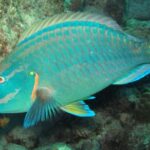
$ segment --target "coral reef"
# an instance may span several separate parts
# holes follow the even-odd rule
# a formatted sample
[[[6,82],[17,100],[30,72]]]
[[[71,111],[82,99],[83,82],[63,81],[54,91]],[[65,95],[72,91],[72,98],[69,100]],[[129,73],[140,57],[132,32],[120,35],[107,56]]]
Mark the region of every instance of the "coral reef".
[[[150,5],[150,1],[148,0],[143,0],[145,1],[141,0],[126,0],[126,13],[127,17],[132,18],[140,19],[142,20],[146,20],[150,19],[150,11],[149,7]]]
[[[86,7],[88,6],[92,6],[104,13],[107,14],[113,18],[120,23],[122,23],[123,16],[125,7],[125,0],[87,0],[86,3]]]
[[[132,150],[149,150],[150,148],[150,124],[140,124],[136,126],[135,126],[129,135],[129,148]]]
[[[61,0],[38,0],[40,1],[32,0],[23,1],[17,0],[0,0],[0,50],[1,56],[6,53],[11,51],[15,46],[22,32],[32,24],[37,21],[45,17],[50,16],[54,14],[62,12],[64,8],[63,7],[63,1]]]
[[[64,0],[64,10],[67,11],[78,11],[83,9],[85,2],[85,0]]]
[[[126,23],[125,27],[125,31],[137,37],[145,39],[150,39],[150,21],[146,21],[134,19],[129,19],[124,22],[126,22],[125,25]]]
[[[38,142],[38,138],[37,137],[38,133],[37,129],[36,131],[32,129],[23,129],[19,127],[17,127],[13,129],[7,136],[7,141],[10,143],[14,143],[23,145],[27,147],[28,148],[32,148],[36,146]]]

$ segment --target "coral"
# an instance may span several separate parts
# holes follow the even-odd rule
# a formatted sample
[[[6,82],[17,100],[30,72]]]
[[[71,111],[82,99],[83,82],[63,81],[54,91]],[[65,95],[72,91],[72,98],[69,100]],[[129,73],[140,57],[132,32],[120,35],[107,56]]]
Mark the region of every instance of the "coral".
[[[133,130],[129,135],[129,148],[132,150],[149,150],[150,148],[150,124],[143,124],[135,126]]]
[[[105,8],[106,5],[108,0],[87,0],[86,3],[86,5],[88,5],[100,8],[102,9]]]
[[[66,144],[62,143],[53,143],[55,144],[51,144],[46,146],[42,146],[35,149],[33,150],[73,150],[71,147]]]
[[[22,32],[32,24],[37,21],[48,16],[50,16],[53,14],[58,13],[63,11],[63,1],[61,0],[50,0],[52,1],[46,0],[42,1],[42,0],[37,1],[35,0],[22,1],[18,0],[12,1],[14,0],[1,0],[0,3],[0,54],[2,55],[6,53],[11,51],[15,46],[17,42],[19,37],[20,37]]]
[[[51,150],[72,150],[72,148],[70,148],[67,144],[61,143],[56,143],[51,146]]]
[[[31,148],[36,146],[38,142],[38,140],[37,135],[38,137],[38,132],[36,131],[35,133],[34,129],[24,129],[21,127],[17,127],[13,129],[7,136],[7,140],[10,144],[10,142],[13,143],[26,146],[27,148]]]
[[[150,19],[150,11],[149,7],[150,5],[150,1],[148,0],[143,0],[145,1],[141,0],[126,0],[126,13],[127,17],[132,18],[140,19],[142,20],[146,20]]]
[[[102,142],[102,149],[105,150],[109,150],[113,149],[118,150],[123,149],[121,150],[126,150],[128,149],[127,145],[128,141],[128,136],[127,136],[125,131],[121,129],[116,129],[112,130],[109,130],[111,131],[107,132],[103,138],[101,144]]]
[[[120,23],[122,23],[122,19],[124,12],[125,0],[87,0],[86,3],[87,6],[94,6],[97,10],[101,10],[101,12],[102,12],[109,15],[110,16]]]
[[[1,135],[0,140],[0,150],[1,150],[1,147],[5,146],[7,143],[7,141],[5,137],[4,136],[2,137]]]
[[[64,0],[64,7],[65,11],[77,11],[82,10],[84,6],[85,0]]]
[[[101,147],[99,142],[96,138],[94,139],[89,139],[80,141],[75,147],[76,150],[101,150]]]
[[[139,121],[142,122],[150,122],[150,116],[149,118],[150,110],[150,100],[149,102],[150,96],[150,91],[149,93],[150,89],[150,85],[148,84],[147,84],[143,86],[141,90],[141,95],[140,100],[136,103],[134,113],[135,118]]]
[[[110,1],[111,0],[107,1],[107,3],[105,7],[105,12],[107,12],[109,16],[111,16],[117,21],[121,24],[122,23],[122,19],[124,14],[124,11],[125,7],[124,9],[125,4],[125,0],[112,0]]]
[[[135,19],[128,19],[127,21],[126,19],[125,31],[137,37],[146,39],[150,39],[150,21],[143,21]]]
[[[0,33],[0,56],[3,56],[7,54],[9,49],[8,46],[8,42],[6,38],[6,36],[3,30],[1,28]]]
[[[4,146],[3,150],[28,150],[23,146],[11,143],[9,144],[8,144],[5,146]]]
[[[118,99],[121,101],[124,99],[127,101],[132,102],[130,103],[135,103],[139,101],[140,97],[140,91],[135,87],[123,87],[125,88],[120,88],[117,94]]]

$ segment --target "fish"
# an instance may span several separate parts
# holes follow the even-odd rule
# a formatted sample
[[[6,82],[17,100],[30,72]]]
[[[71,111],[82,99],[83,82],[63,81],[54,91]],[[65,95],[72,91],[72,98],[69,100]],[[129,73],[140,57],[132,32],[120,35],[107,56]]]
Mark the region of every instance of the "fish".
[[[6,117],[2,117],[4,118],[0,118],[0,127],[3,128],[7,125],[8,125],[9,121],[10,123],[10,118]]]
[[[15,48],[0,64],[0,113],[4,114],[11,113],[20,113],[25,112],[24,127],[27,128],[38,124],[39,122],[54,118],[58,113],[63,111],[72,115],[79,117],[93,117],[97,114],[86,104],[86,100],[92,100],[96,98],[93,95],[111,85],[119,85],[131,83],[139,80],[150,73],[150,42],[147,40],[140,39],[126,33],[122,29],[112,18],[103,15],[91,13],[76,12],[78,13],[66,13],[58,14],[35,23],[27,30],[21,36]]]

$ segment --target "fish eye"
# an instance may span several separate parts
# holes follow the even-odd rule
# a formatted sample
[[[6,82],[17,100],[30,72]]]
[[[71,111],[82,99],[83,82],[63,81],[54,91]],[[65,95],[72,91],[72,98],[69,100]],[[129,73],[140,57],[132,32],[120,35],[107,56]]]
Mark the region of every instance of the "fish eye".
[[[1,76],[0,77],[0,84],[4,82],[5,82],[5,78]]]

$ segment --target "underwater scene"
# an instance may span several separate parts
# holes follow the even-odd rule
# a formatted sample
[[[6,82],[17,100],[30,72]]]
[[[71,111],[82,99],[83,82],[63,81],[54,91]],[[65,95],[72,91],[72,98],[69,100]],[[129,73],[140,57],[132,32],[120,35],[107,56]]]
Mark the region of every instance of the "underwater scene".
[[[0,150],[150,150],[150,49],[150,0],[0,0]]]

